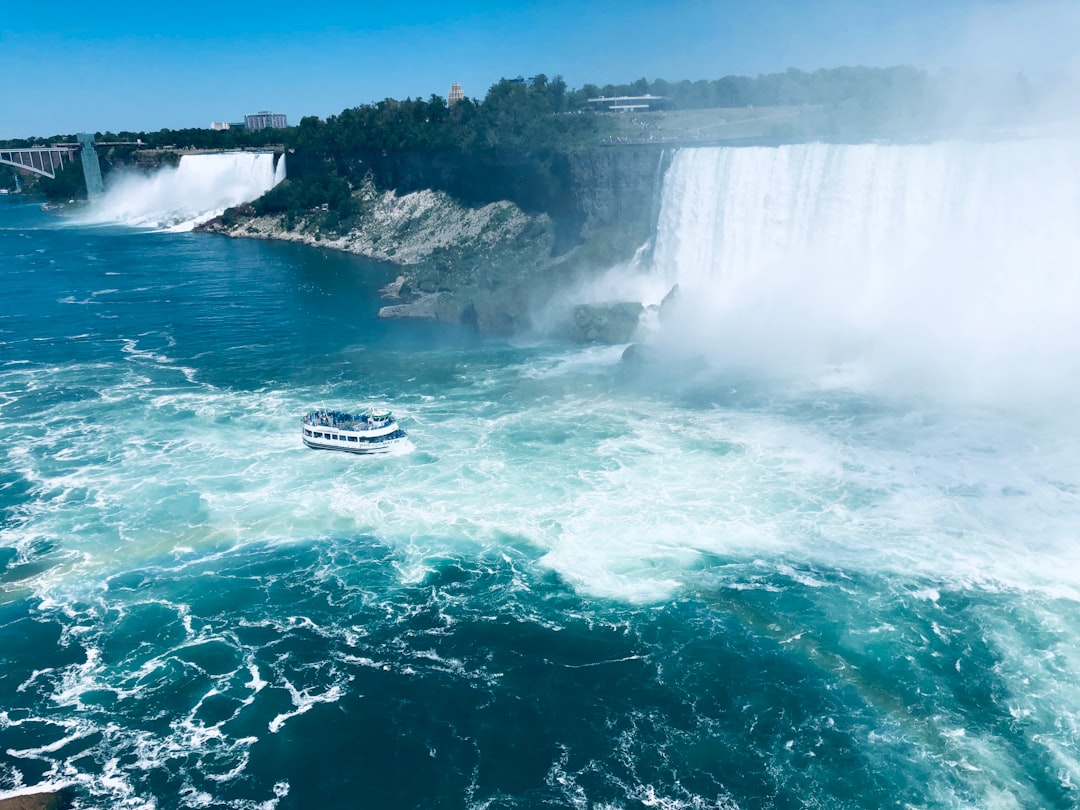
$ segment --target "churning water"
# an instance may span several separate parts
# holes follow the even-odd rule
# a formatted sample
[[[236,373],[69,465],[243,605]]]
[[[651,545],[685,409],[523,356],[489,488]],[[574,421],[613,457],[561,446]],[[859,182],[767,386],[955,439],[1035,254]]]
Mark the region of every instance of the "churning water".
[[[0,796],[39,784],[70,786],[80,807],[286,807],[665,808],[1068,807],[1077,804],[1080,641],[1080,448],[1073,416],[1075,327],[1061,312],[1075,292],[1076,147],[1001,145],[817,146],[680,152],[666,179],[652,281],[683,291],[651,340],[663,363],[625,368],[621,349],[487,341],[434,325],[375,319],[386,268],[292,245],[111,228],[60,227],[32,206],[0,206],[0,510]],[[310,407],[348,409],[371,402],[393,407],[416,447],[408,456],[364,458],[304,449],[298,419]],[[1029,148],[1041,149],[1056,170],[1040,169]]]

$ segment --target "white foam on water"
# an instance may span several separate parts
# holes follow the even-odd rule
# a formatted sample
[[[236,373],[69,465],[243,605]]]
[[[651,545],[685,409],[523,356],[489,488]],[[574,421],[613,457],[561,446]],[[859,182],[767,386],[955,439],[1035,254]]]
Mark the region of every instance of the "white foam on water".
[[[86,661],[60,669],[35,672],[24,687],[43,692],[46,708],[41,715],[21,711],[17,720],[0,711],[0,729],[30,724],[45,742],[35,747],[6,750],[17,768],[21,760],[48,766],[50,773],[66,776],[65,786],[78,786],[92,800],[111,807],[153,807],[153,799],[145,797],[141,776],[150,771],[181,769],[187,783],[186,794],[192,802],[218,807],[219,799],[206,791],[215,784],[232,785],[246,778],[250,748],[258,742],[257,736],[239,737],[223,731],[224,726],[249,708],[266,685],[252,660],[258,649],[242,646],[225,624],[222,633],[212,632],[210,621],[200,616],[197,627],[192,624],[187,606],[158,601],[126,603],[123,592],[117,597],[100,588],[90,588],[79,604],[53,605],[43,600],[38,609],[43,615],[68,614],[71,624],[60,644],[85,647]],[[95,643],[108,644],[115,628],[109,618],[121,627],[134,610],[160,604],[177,617],[165,625],[183,624],[184,634],[174,646],[153,647],[143,642],[104,661]],[[163,697],[165,706],[174,696],[178,664],[188,679],[197,678],[206,689],[191,705],[172,706],[177,715],[165,728],[151,731],[118,719]],[[235,651],[235,667],[227,655],[210,671],[198,664],[199,650],[210,643]],[[206,702],[226,695],[234,705],[232,713],[208,725],[200,716]],[[100,703],[103,691],[116,698],[116,716]],[[304,703],[311,686],[297,692],[298,714],[311,708]],[[290,683],[277,672],[273,685],[293,689]],[[338,686],[312,698],[312,702],[325,702]],[[66,706],[78,711],[73,719],[56,712]],[[203,790],[196,787],[191,780],[203,780]],[[280,784],[273,792],[280,799]],[[34,788],[53,787],[52,782]]]
[[[403,457],[363,457],[304,449],[298,419],[314,402],[361,403],[373,394],[356,380],[270,392],[217,389],[174,369],[165,349],[122,343],[116,361],[88,366],[2,367],[4,462],[30,489],[0,529],[0,544],[18,549],[18,561],[61,560],[17,582],[41,597],[40,611],[62,613],[114,573],[220,558],[240,544],[376,537],[388,548],[402,582],[419,583],[448,558],[514,549],[585,595],[644,605],[720,591],[806,594],[823,604],[847,577],[888,585],[873,598],[926,613],[927,640],[913,639],[894,609],[840,617],[853,638],[886,636],[913,657],[928,656],[931,642],[949,647],[948,671],[970,664],[954,647],[966,622],[946,614],[956,593],[993,598],[1012,608],[984,627],[1009,708],[1031,725],[1032,750],[1049,753],[1067,779],[1076,769],[1075,623],[1068,619],[1080,598],[1080,444],[1067,397],[1076,349],[1071,307],[1075,281],[1052,252],[1077,255],[1059,217],[1076,213],[1055,179],[1071,172],[1072,146],[1047,147],[1055,175],[1037,165],[1027,145],[974,147],[975,156],[1001,168],[987,172],[958,146],[795,147],[678,159],[668,180],[686,185],[681,195],[665,197],[657,277],[681,284],[686,298],[708,305],[694,328],[665,338],[708,357],[710,368],[689,392],[669,383],[634,388],[617,385],[620,349],[535,348],[520,365],[484,364],[481,352],[449,382],[391,403],[418,450]],[[1015,752],[952,711],[937,718],[896,718],[895,734],[908,735],[987,802],[1032,799],[1015,781]],[[347,684],[319,673],[301,684],[293,672],[261,671],[246,657],[229,677],[245,698],[289,690],[293,707],[269,720],[271,732]],[[168,743],[145,741],[147,763],[190,745],[215,745],[216,735],[192,716]],[[89,658],[56,693],[68,706],[109,681]],[[862,687],[851,651],[825,650],[814,659],[837,681]],[[949,370],[977,396],[949,397],[910,381],[925,367],[933,381]],[[801,651],[814,638],[794,617],[780,617],[779,641]],[[156,670],[139,666],[119,686],[150,691]],[[49,394],[81,386],[95,389],[101,398],[72,404]],[[407,666],[455,670],[456,662],[418,651]],[[1050,190],[1048,209],[1016,168],[1019,163]],[[1046,633],[1047,642],[1008,629],[1018,615]],[[984,273],[948,264],[963,255],[987,261]],[[1030,273],[1009,274],[1018,253],[1038,259]],[[7,415],[40,397],[44,403],[30,420]],[[715,206],[717,194],[743,207],[737,216]],[[95,627],[95,616],[71,615],[71,628]],[[740,225],[732,231],[708,219],[709,210]],[[1017,210],[1002,184],[1038,214]],[[314,632],[345,632],[296,617]],[[754,391],[754,384],[778,376],[786,383]],[[979,200],[987,200],[992,216],[980,220]],[[231,774],[238,761],[225,758],[220,773]],[[185,631],[194,636],[197,622],[183,615]],[[938,205],[935,176],[950,207]],[[1001,382],[1016,373],[1015,393]],[[1034,396],[1048,406],[1025,410]]]
[[[681,150],[666,177],[653,269],[661,290],[678,283],[681,295],[650,338],[663,357],[697,357],[708,365],[700,376],[720,393],[726,380],[737,381],[712,415],[736,451],[706,461],[675,441],[666,445],[678,462],[667,467],[657,451],[649,505],[688,548],[737,562],[754,553],[774,584],[784,575],[799,589],[836,589],[813,571],[854,572],[889,582],[942,615],[927,623],[938,644],[952,646],[968,626],[945,624],[946,594],[969,591],[1008,604],[1061,645],[1080,634],[1074,622],[1056,627],[1080,597],[1078,437],[1074,416],[1080,385],[1080,331],[1070,303],[1080,299],[1080,279],[1073,267],[1080,252],[1080,141],[1035,137],[1021,141],[796,146]],[[985,628],[1015,712],[1041,730],[1029,744],[1059,764],[1065,789],[1076,758],[1060,755],[1076,741],[1076,687],[1061,674],[1073,663],[1014,633],[1004,615]],[[1017,771],[1011,744],[977,732],[946,708],[940,716],[903,727],[984,806],[1035,806],[1041,800]],[[640,560],[661,547],[634,536],[649,518],[625,492],[611,497],[610,515],[623,514],[619,536]],[[750,408],[739,406],[742,381],[781,380]],[[693,488],[667,499],[687,465],[707,507],[695,514]],[[854,635],[888,626],[869,610],[867,617],[847,617]],[[556,561],[578,573],[616,570],[610,558],[582,567],[579,559]],[[748,587],[744,565],[716,571],[735,588]],[[693,570],[668,564],[664,568],[685,584]],[[837,671],[872,701],[875,690]],[[605,557],[605,552],[582,541],[583,557]],[[944,805],[968,802],[941,787]],[[699,413],[687,427],[705,437]],[[963,673],[966,660],[958,649],[954,665]]]
[[[169,365],[156,356],[148,369],[112,369],[113,383],[101,389],[102,401],[64,404],[8,432],[7,460],[35,490],[0,532],[3,544],[28,549],[44,541],[75,554],[69,570],[99,576],[161,556],[269,538],[307,538],[341,534],[372,534],[396,544],[425,571],[424,556],[441,553],[447,541],[497,548],[509,540],[529,546],[583,591],[646,602],[670,595],[686,582],[702,552],[741,561],[772,555],[794,562],[929,577],[939,591],[942,583],[1034,589],[1060,597],[1080,595],[1080,565],[1073,541],[1077,506],[1076,438],[1039,424],[1015,424],[1008,413],[935,410],[861,418],[856,428],[842,414],[835,420],[793,419],[781,410],[687,407],[609,389],[617,358],[605,370],[588,351],[583,364],[561,354],[500,373],[498,385],[536,386],[550,394],[462,410],[470,388],[449,401],[417,399],[394,408],[420,452],[401,457],[363,457],[302,448],[298,417],[316,397],[310,392],[232,392],[168,377]],[[37,386],[63,384],[64,370],[52,373],[7,371]],[[576,394],[554,369],[595,386]],[[123,419],[104,418],[98,408],[125,414]]]
[[[294,706],[294,710],[279,714],[271,720],[268,726],[270,733],[277,733],[289,719],[303,714],[310,710],[320,703],[331,703],[339,701],[344,692],[339,685],[334,685],[322,693],[314,694],[308,689],[299,690],[290,682],[286,680],[284,685],[288,689]]]

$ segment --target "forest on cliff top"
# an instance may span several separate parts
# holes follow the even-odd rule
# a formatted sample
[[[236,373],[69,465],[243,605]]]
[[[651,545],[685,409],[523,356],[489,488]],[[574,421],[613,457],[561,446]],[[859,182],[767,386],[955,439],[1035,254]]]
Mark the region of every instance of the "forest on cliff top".
[[[367,179],[384,188],[429,186],[445,190],[470,203],[509,198],[528,210],[548,210],[553,203],[553,189],[565,181],[559,156],[619,140],[612,137],[626,116],[597,111],[588,101],[601,96],[652,95],[666,111],[718,108],[802,107],[815,109],[817,114],[762,134],[785,139],[838,138],[854,139],[930,133],[956,123],[976,120],[987,125],[1017,119],[1037,106],[1039,93],[1022,74],[992,81],[951,73],[936,74],[903,66],[886,68],[845,67],[808,72],[795,69],[754,77],[737,76],[695,81],[638,80],[627,84],[570,88],[560,76],[502,79],[491,86],[482,100],[467,98],[450,106],[442,96],[384,100],[351,108],[323,119],[309,115],[290,128],[256,130],[165,129],[155,132],[97,132],[98,141],[139,141],[141,145],[113,147],[102,155],[104,171],[132,164],[134,153],[147,150],[278,148],[288,153],[289,180],[255,203],[259,213],[296,212],[326,205],[335,214],[326,223],[330,228],[351,218],[351,191]],[[38,190],[54,200],[85,196],[80,170],[38,183]],[[3,146],[14,147],[74,140],[72,134],[4,142]],[[0,187],[14,187],[13,169],[0,166]]]

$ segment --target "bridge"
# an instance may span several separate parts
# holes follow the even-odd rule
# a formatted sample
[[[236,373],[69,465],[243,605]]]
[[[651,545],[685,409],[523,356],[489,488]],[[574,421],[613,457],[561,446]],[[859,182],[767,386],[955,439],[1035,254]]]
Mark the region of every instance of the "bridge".
[[[136,153],[146,150],[156,152],[174,152],[181,155],[190,154],[209,154],[236,151],[270,151],[283,154],[285,150],[284,144],[270,145],[257,149],[202,149],[188,148],[178,149],[172,146],[151,148],[141,140],[131,141],[105,141],[95,142],[92,135],[82,133],[77,136],[78,143],[54,143],[49,146],[14,148],[0,148],[0,164],[5,164],[52,179],[67,165],[78,160],[82,166],[88,197],[92,199],[101,196],[104,192],[99,160],[95,147],[127,146],[141,147]]]
[[[63,169],[66,163],[71,164],[78,157],[82,165],[88,196],[94,198],[103,194],[103,185],[98,158],[94,146],[134,145],[141,146],[143,142],[103,142],[95,144],[92,135],[82,133],[77,136],[78,143],[59,143],[44,147],[35,147],[0,149],[0,164],[5,164],[55,180],[57,172]]]
[[[66,163],[72,163],[81,148],[81,145],[57,144],[49,147],[32,147],[13,149],[0,149],[0,164],[6,164],[32,172],[54,180],[57,171],[62,169]]]

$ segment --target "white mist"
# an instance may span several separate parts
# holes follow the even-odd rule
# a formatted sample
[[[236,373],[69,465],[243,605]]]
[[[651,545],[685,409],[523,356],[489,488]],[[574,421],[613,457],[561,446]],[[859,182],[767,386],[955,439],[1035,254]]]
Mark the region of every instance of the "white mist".
[[[136,227],[185,231],[220,214],[227,208],[255,200],[285,178],[285,159],[283,155],[275,164],[275,155],[269,152],[234,152],[182,156],[177,167],[164,167],[150,174],[125,173],[111,179],[102,198],[92,202],[85,221],[96,223],[115,223]]]
[[[911,145],[791,145],[779,147],[689,149],[678,152],[665,180],[653,268],[665,286],[680,284],[680,318],[670,319],[662,339],[671,346],[703,355],[717,365],[782,373],[847,362],[872,378],[999,393],[1004,389],[1060,390],[1061,385],[1073,386],[1080,363],[1080,324],[1073,309],[1080,298],[1080,273],[1074,271],[1080,248],[1080,140],[1034,139],[991,142],[951,142]]]

